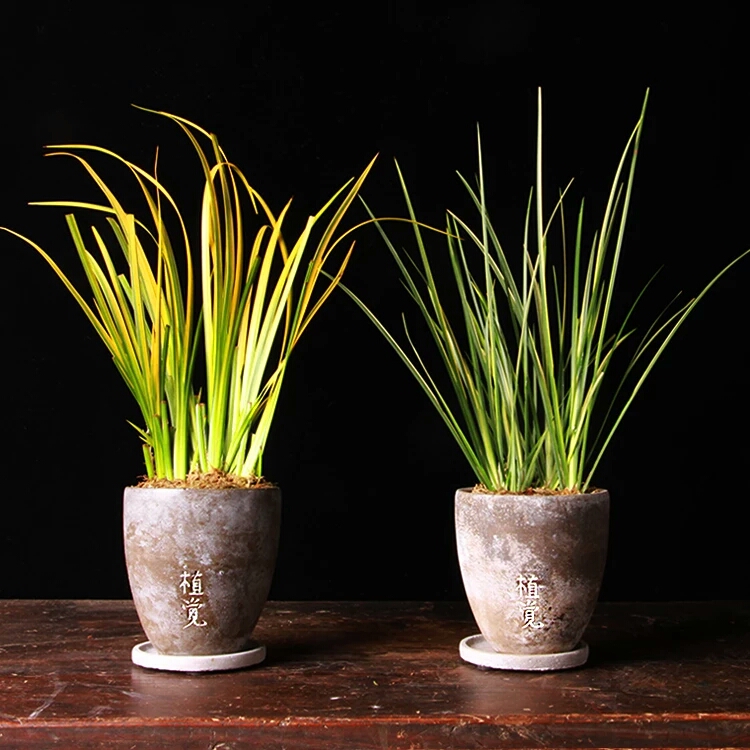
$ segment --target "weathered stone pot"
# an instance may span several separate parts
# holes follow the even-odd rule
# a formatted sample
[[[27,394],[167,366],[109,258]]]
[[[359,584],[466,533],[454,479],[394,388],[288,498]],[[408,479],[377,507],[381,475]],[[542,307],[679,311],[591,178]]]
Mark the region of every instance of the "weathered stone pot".
[[[124,535],[127,570],[136,609],[152,651],[142,651],[140,661],[134,648],[133,658],[136,663],[157,668],[187,670],[232,668],[258,662],[263,656],[247,659],[253,645],[251,635],[267,598],[275,565],[280,528],[281,494],[277,488],[247,489],[179,489],[130,487],[124,491]],[[221,657],[234,654],[245,654],[244,662]]]
[[[461,653],[469,661],[487,666],[514,669],[557,669],[580,665],[588,657],[588,647],[581,643],[581,637],[592,615],[598,597],[606,560],[609,517],[609,494],[605,491],[572,495],[516,495],[484,493],[464,489],[456,491],[455,514],[458,555],[465,589],[473,613],[482,635],[462,642]],[[464,652],[472,647],[476,651],[470,659]]]

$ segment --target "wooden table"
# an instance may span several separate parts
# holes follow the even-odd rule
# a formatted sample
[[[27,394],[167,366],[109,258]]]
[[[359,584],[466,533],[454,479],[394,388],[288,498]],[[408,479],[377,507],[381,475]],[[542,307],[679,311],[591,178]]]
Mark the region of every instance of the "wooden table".
[[[458,640],[477,631],[466,605],[457,603],[269,602],[255,634],[269,649],[266,663],[240,672],[190,675],[145,670],[130,663],[130,648],[143,638],[131,601],[0,601],[0,748],[172,748],[225,750],[252,747],[362,750],[371,748],[750,747],[750,603],[601,604],[587,633],[592,655],[585,668],[559,673],[488,672],[460,661]]]

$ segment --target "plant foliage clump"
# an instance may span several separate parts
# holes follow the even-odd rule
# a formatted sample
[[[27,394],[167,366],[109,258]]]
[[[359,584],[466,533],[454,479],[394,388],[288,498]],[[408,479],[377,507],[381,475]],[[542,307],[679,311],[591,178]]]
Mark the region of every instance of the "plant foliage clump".
[[[514,272],[487,211],[479,136],[479,171],[475,188],[458,174],[479,213],[478,229],[448,211],[446,229],[448,252],[463,319],[449,321],[402,173],[396,164],[418,248],[417,261],[397,250],[380,223],[375,222],[400,270],[405,287],[420,309],[447,371],[457,406],[452,406],[427,369],[405,326],[410,354],[356,295],[345,289],[380,330],[420,384],[455,438],[481,485],[492,491],[519,493],[533,491],[586,492],[604,452],[632,402],[670,340],[705,293],[739,258],[715,276],[699,294],[679,309],[657,319],[640,341],[601,423],[594,425],[595,407],[614,356],[629,336],[628,322],[639,296],[617,328],[611,322],[614,289],[620,262],[648,93],[641,114],[618,163],[600,226],[588,243],[584,238],[584,203],[580,204],[572,238],[567,236],[563,204],[569,184],[548,216],[544,211],[542,176],[542,111],[540,90],[538,102],[536,186],[529,197],[519,273]],[[559,222],[562,237],[563,261],[572,254],[572,274],[558,271],[547,255],[552,231]],[[468,256],[478,250],[478,274]]]
[[[88,301],[51,256],[36,243],[12,231],[41,254],[69,290],[112,355],[115,364],[140,407],[145,426],[135,426],[143,441],[147,477],[182,481],[190,474],[222,474],[251,479],[262,477],[263,454],[290,354],[300,337],[341,278],[353,249],[353,243],[322,288],[318,282],[330,254],[348,232],[336,234],[341,222],[371,168],[372,161],[357,179],[345,184],[307,223],[291,244],[282,232],[291,201],[276,215],[224,152],[215,136],[184,118],[158,112],[181,127],[197,153],[204,176],[199,235],[194,243],[180,209],[154,170],[153,174],[107,149],[90,145],[54,145],[52,154],[72,157],[80,163],[104,197],[101,203],[58,201],[36,204],[99,212],[106,217],[108,233],[92,225],[88,240],[72,212],[65,217],[94,300]],[[137,182],[148,209],[141,219],[128,212],[82,152],[99,152],[125,165]],[[243,213],[247,203],[261,219],[259,230],[249,237]],[[326,214],[331,214],[318,240],[312,240],[313,230]],[[196,387],[197,373],[205,374],[205,387]],[[167,225],[180,228],[171,235]],[[193,244],[199,248],[195,264]],[[303,281],[295,284],[302,268]]]

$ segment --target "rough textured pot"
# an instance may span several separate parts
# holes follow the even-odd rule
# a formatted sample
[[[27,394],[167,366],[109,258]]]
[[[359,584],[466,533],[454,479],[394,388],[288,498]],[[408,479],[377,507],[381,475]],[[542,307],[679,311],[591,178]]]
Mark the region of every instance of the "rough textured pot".
[[[124,491],[124,531],[126,562],[135,606],[144,630],[154,648],[163,655],[213,655],[237,653],[249,648],[251,635],[268,595],[275,565],[280,528],[281,494],[277,488],[247,489],[176,489],[131,487]]]
[[[456,491],[455,514],[458,554],[464,585],[473,614],[484,638],[495,651],[507,654],[557,654],[570,651],[578,645],[596,604],[606,561],[609,515],[609,494],[605,491],[573,495],[507,495],[475,492],[466,489]]]

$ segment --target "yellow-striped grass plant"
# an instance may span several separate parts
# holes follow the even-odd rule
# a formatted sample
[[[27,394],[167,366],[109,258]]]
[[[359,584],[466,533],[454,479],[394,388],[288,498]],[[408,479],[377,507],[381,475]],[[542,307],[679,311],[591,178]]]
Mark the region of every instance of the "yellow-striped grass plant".
[[[204,178],[199,233],[194,244],[177,204],[158,177],[107,149],[89,145],[52,146],[52,155],[70,156],[80,163],[103,195],[103,202],[52,201],[36,204],[99,212],[105,216],[109,232],[91,226],[91,239],[86,239],[73,212],[65,217],[93,296],[90,303],[51,256],[33,241],[8,229],[38,251],[67,287],[109,350],[118,369],[141,409],[144,427],[135,426],[143,440],[147,477],[154,479],[184,480],[189,473],[206,474],[218,472],[251,482],[261,477],[263,455],[289,356],[306,327],[341,278],[354,247],[350,245],[333,274],[319,284],[321,272],[337,244],[348,234],[337,229],[371,168],[374,159],[356,180],[349,180],[307,223],[291,244],[286,242],[282,231],[291,201],[276,216],[236,165],[229,161],[215,136],[186,119],[158,111],[178,125],[190,140],[201,163]],[[137,182],[146,204],[145,217],[139,218],[124,208],[115,194],[82,153],[98,152],[123,164]],[[260,218],[256,232],[249,232],[243,213],[249,205]],[[313,231],[326,214],[331,214],[317,241],[312,239]],[[205,388],[195,388],[196,372],[205,373]],[[197,270],[194,266],[193,244],[199,246]],[[176,228],[171,237],[166,224]]]
[[[595,406],[615,353],[632,333],[627,324],[642,291],[617,328],[610,324],[614,293],[648,93],[640,116],[618,164],[599,229],[587,243],[584,237],[584,209],[581,201],[573,238],[567,240],[563,203],[567,187],[548,216],[544,213],[542,177],[542,109],[539,91],[535,188],[529,199],[520,267],[515,275],[486,209],[480,142],[476,190],[459,175],[480,215],[478,231],[449,211],[446,232],[450,261],[461,307],[463,334],[457,334],[459,320],[449,321],[402,173],[398,172],[416,239],[418,261],[397,250],[379,222],[375,222],[399,267],[405,287],[421,311],[447,370],[457,406],[452,406],[425,366],[404,323],[408,345],[406,350],[357,296],[345,289],[381,331],[420,384],[457,441],[481,485],[490,491],[511,492],[541,491],[586,492],[604,452],[643,383],[673,336],[705,293],[739,258],[717,274],[693,300],[656,320],[637,346],[603,419],[594,425]],[[572,273],[555,268],[548,256],[549,241],[558,222],[562,234],[563,264],[572,244]],[[479,258],[469,257],[471,250],[478,250]]]

